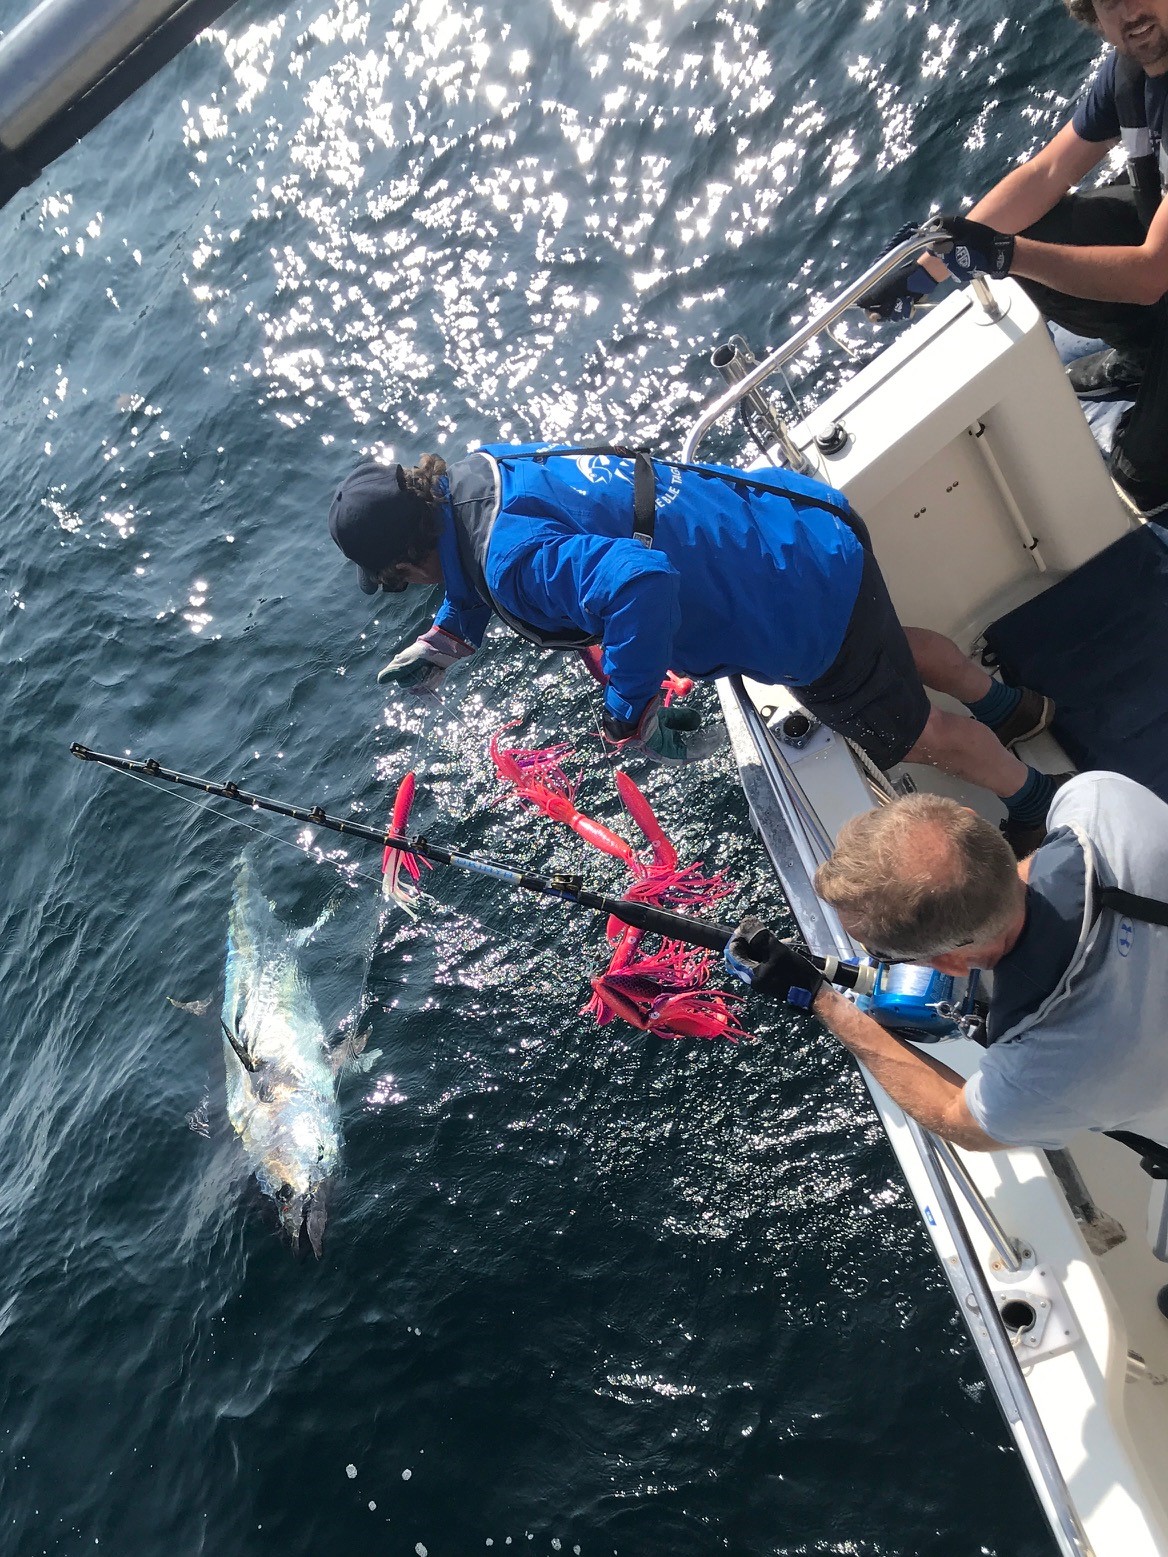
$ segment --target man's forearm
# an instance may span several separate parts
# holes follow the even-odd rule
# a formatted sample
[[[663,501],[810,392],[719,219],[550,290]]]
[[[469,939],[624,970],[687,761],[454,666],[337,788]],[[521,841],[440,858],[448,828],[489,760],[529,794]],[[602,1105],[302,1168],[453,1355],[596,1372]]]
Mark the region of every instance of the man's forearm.
[[[1075,297],[1107,302],[1154,304],[1168,291],[1168,256],[1146,245],[1126,247],[1114,246],[1078,247],[1040,243],[1020,237],[1016,243],[1011,274],[1038,282]]]
[[[818,991],[813,1007],[814,1013],[872,1074],[890,1096],[908,1114],[938,1136],[970,1150],[999,1150],[1003,1147],[984,1132],[971,1117],[964,1100],[964,1080],[957,1072],[894,1037],[827,984]]]
[[[1047,214],[1067,192],[1069,186],[1063,184],[1061,179],[1052,180],[1042,166],[1031,162],[1022,165],[1007,175],[973,206],[967,214],[970,219],[982,222],[1002,232],[1018,234]]]
[[[1024,231],[1052,210],[1071,188],[1080,183],[1106,156],[1114,142],[1093,142],[1082,139],[1075,130],[1073,121],[1062,127],[1053,138],[1030,159],[1006,175],[973,206],[968,217],[1014,236]]]

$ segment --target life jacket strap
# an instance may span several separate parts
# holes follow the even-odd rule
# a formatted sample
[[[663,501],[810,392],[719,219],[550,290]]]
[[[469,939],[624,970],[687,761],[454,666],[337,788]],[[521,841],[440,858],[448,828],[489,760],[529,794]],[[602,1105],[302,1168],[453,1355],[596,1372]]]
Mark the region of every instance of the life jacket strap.
[[[1159,926],[1168,927],[1168,901],[1147,897],[1118,888],[1101,886],[1096,877],[1094,897],[1099,910],[1108,909],[1123,916]],[[1101,1132],[1141,1155],[1141,1169],[1154,1179],[1168,1179],[1168,1146],[1132,1132],[1122,1130]]]
[[[498,462],[528,459],[541,463],[558,456],[611,456],[634,459],[634,537],[647,547],[653,545],[656,511],[656,482],[652,452],[646,448],[623,445],[560,446],[553,449],[491,455]],[[706,478],[730,483],[748,492],[782,496],[799,505],[825,511],[844,522],[863,543],[865,537],[857,528],[858,520],[851,508],[804,490],[786,487],[777,478],[765,479],[745,473],[659,458],[658,462],[669,468]]]
[[[1129,1131],[1106,1131],[1101,1132],[1139,1154],[1141,1158],[1140,1167],[1150,1178],[1158,1180],[1168,1179],[1168,1146]]]
[[[1162,191],[1159,162],[1153,152],[1152,127],[1148,125],[1145,91],[1146,75],[1136,62],[1117,52],[1114,78],[1116,109],[1138,216],[1147,231],[1161,203]],[[1161,139],[1167,126],[1163,123],[1154,128]]]
[[[656,511],[656,479],[650,450],[643,447],[632,447],[624,445],[591,445],[562,447],[546,450],[494,456],[503,460],[531,459],[544,464],[549,457],[587,455],[632,458],[634,462],[634,505],[633,538],[650,550],[654,542]]]
[[[1100,909],[1109,909],[1121,915],[1155,925],[1168,927],[1168,901],[1138,895],[1118,888],[1104,887],[1096,882],[1095,899]]]

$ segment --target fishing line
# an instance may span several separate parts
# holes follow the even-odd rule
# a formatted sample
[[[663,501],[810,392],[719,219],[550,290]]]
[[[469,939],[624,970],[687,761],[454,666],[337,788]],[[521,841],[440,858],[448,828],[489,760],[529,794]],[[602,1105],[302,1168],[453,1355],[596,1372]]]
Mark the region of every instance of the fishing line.
[[[440,843],[326,813],[321,806],[295,805],[241,789],[234,781],[221,782],[165,768],[155,759],[142,760],[97,752],[76,741],[70,747],[72,756],[127,774],[161,780],[352,837],[414,854],[432,863],[483,876],[518,889],[607,914],[625,924],[718,953],[724,952],[735,934],[733,927],[662,908],[630,897],[617,897],[586,885],[581,877],[557,872],[547,875],[518,869],[514,865],[449,847]],[[836,957],[804,953],[829,982],[871,994],[877,972],[873,966],[843,963]]]
[[[302,859],[308,857],[308,851],[294,841],[261,828],[234,813],[225,813],[218,809],[210,802],[196,799],[177,790],[163,787],[140,774],[127,770],[123,770],[127,776],[142,784],[153,792],[162,793],[191,807],[213,815],[231,825],[246,829],[268,842],[288,847]],[[336,874],[343,879],[348,879],[350,875],[370,883],[380,889],[380,878],[374,877],[354,866],[351,872],[326,858],[311,861],[315,864],[331,864]]]

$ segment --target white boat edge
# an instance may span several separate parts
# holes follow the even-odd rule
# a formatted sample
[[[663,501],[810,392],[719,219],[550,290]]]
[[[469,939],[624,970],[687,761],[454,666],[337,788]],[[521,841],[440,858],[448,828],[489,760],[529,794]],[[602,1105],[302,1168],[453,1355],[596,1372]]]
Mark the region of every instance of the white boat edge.
[[[1163,1557],[1168,1551],[1168,1328],[1154,1297],[1168,1279],[1144,1233],[1151,1184],[1134,1153],[1117,1143],[1087,1132],[1060,1155],[1022,1148],[994,1154],[962,1152],[937,1141],[906,1116],[861,1066],[872,1099],[1061,1552],[1099,1557]],[[874,547],[902,621],[946,632],[972,654],[987,624],[1082,564],[1137,524],[1112,485],[1039,313],[1014,282],[981,287],[954,294],[848,380],[791,435],[821,477],[846,493],[872,531]],[[767,730],[794,702],[787,690],[735,680],[719,682],[723,712],[751,814],[803,936],[814,952],[858,956],[831,909],[816,896],[810,878],[844,819],[877,802],[871,775],[845,741],[821,729],[803,749],[784,748]],[[913,785],[956,794],[996,819],[999,802],[927,769],[911,769]],[[929,1048],[960,1072],[974,1069],[981,1050],[960,1039]],[[1008,1331],[1001,1313],[1013,1299],[1036,1314],[1028,1329]],[[841,449],[828,457],[816,449],[814,434],[835,424],[847,433]],[[1050,769],[1071,766],[1047,736],[1030,759]],[[1093,1252],[1114,1222],[1127,1234],[1105,1252]]]

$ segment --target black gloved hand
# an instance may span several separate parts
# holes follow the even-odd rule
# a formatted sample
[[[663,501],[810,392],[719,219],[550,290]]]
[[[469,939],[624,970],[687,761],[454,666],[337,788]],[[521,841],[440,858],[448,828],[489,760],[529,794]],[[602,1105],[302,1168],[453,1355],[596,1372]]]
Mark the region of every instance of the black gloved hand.
[[[943,242],[937,245],[937,251],[956,279],[967,285],[975,272],[983,272],[992,278],[999,279],[1009,275],[1014,257],[1015,237],[1001,232],[985,224],[957,215],[942,215],[938,220],[943,236],[952,240],[952,248]]]
[[[755,917],[747,917],[741,921],[723,954],[729,971],[757,992],[785,1002],[793,1007],[808,1010],[825,979],[808,959],[786,942],[778,938]]]
[[[920,300],[932,292],[938,283],[919,263],[917,259],[913,258],[881,280],[858,299],[857,306],[864,308],[872,322],[886,322],[896,319],[909,319]],[[910,222],[903,225],[881,251],[881,257],[918,231],[916,224]]]

